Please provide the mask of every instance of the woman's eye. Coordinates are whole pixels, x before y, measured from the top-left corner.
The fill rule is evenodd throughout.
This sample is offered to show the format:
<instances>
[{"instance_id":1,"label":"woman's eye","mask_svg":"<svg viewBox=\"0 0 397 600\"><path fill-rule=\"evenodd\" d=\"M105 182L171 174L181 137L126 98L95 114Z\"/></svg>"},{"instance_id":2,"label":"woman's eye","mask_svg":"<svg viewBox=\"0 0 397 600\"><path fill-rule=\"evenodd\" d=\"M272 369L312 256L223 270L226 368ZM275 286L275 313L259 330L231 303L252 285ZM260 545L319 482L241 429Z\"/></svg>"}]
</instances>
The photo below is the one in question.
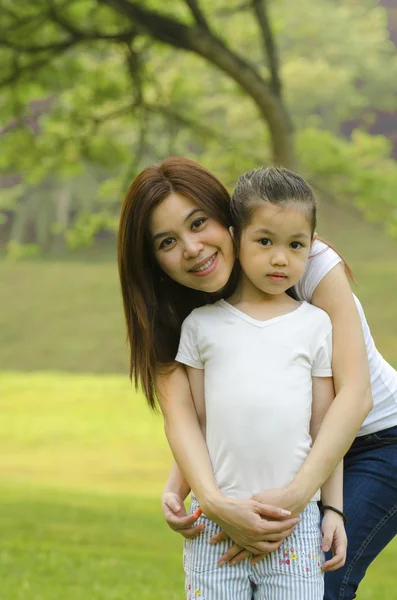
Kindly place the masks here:
<instances>
[{"instance_id":1,"label":"woman's eye","mask_svg":"<svg viewBox=\"0 0 397 600\"><path fill-rule=\"evenodd\" d=\"M299 242L292 242L290 245L292 249L299 249L303 247L301 243Z\"/></svg>"},{"instance_id":2,"label":"woman's eye","mask_svg":"<svg viewBox=\"0 0 397 600\"><path fill-rule=\"evenodd\" d=\"M208 218L203 217L198 219L197 219L193 221L191 226L192 230L197 229L199 229L207 219Z\"/></svg>"},{"instance_id":3,"label":"woman's eye","mask_svg":"<svg viewBox=\"0 0 397 600\"><path fill-rule=\"evenodd\" d=\"M159 249L166 249L171 246L174 242L175 241L174 238L170 237L166 238L164 238L161 242L159 246Z\"/></svg>"},{"instance_id":4,"label":"woman's eye","mask_svg":"<svg viewBox=\"0 0 397 600\"><path fill-rule=\"evenodd\" d=\"M271 245L271 240L267 238L261 238L259 241L259 243L263 246L267 246Z\"/></svg>"}]
</instances>

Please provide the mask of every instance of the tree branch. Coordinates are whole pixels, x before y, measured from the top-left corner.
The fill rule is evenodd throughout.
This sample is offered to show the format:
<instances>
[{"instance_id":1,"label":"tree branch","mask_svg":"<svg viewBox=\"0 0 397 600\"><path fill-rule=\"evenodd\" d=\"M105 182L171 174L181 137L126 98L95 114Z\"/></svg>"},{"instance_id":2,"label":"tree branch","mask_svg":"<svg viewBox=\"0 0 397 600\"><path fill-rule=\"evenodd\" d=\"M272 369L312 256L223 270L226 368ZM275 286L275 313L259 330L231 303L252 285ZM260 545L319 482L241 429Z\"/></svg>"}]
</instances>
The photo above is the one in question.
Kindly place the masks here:
<instances>
[{"instance_id":1,"label":"tree branch","mask_svg":"<svg viewBox=\"0 0 397 600\"><path fill-rule=\"evenodd\" d=\"M197 0L185 0L185 2L188 6L195 20L197 25L209 31L209 27L204 15L201 10L200 8Z\"/></svg>"},{"instance_id":2,"label":"tree branch","mask_svg":"<svg viewBox=\"0 0 397 600\"><path fill-rule=\"evenodd\" d=\"M102 34L99 32L95 32L88 34L81 32L76 32L76 34L63 42L58 42L49 44L32 46L20 45L5 39L0 40L0 46L7 47L22 53L34 54L48 51L55 52L65 50L82 42L89 41L112 41L121 43L130 41L136 34L136 29L131 29L115 34Z\"/></svg>"},{"instance_id":3,"label":"tree branch","mask_svg":"<svg viewBox=\"0 0 397 600\"><path fill-rule=\"evenodd\" d=\"M274 93L279 97L281 97L282 91L281 81L279 75L279 63L278 56L269 21L268 15L267 0L252 0L252 5L262 36L265 59L268 64L271 76L271 87Z\"/></svg>"},{"instance_id":4,"label":"tree branch","mask_svg":"<svg viewBox=\"0 0 397 600\"><path fill-rule=\"evenodd\" d=\"M267 122L270 131L273 150L273 161L277 164L282 164L292 167L294 162L292 138L293 125L279 95L274 91L273 86L277 89L277 83L273 81L272 86L243 58L224 44L222 40L211 32L201 27L195 26L188 26L179 21L144 7L135 0L97 0L103 4L111 7L121 14L125 15L143 33L156 40L179 49L184 49L195 53L205 59L231 77L241 88L245 90L258 107L260 113Z\"/></svg>"}]
</instances>

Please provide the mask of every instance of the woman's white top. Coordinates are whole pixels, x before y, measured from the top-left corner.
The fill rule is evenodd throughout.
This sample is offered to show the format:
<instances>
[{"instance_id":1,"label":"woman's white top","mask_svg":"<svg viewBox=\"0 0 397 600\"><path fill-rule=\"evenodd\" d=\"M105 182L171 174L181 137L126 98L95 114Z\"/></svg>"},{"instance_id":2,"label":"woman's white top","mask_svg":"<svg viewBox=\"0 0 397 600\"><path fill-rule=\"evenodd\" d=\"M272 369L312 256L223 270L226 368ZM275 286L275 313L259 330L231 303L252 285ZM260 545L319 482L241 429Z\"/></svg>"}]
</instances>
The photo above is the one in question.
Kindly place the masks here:
<instances>
[{"instance_id":1,"label":"woman's white top","mask_svg":"<svg viewBox=\"0 0 397 600\"><path fill-rule=\"evenodd\" d=\"M332 323L326 312L305 302L289 313L264 321L254 319L223 300L194 310L184 321L176 360L197 369L204 369L206 420L206 441L216 481L221 491L229 497L248 497L264 489L283 487L295 477L311 449L310 424L312 404L312 377L332 377ZM319 499L319 492L314 499Z\"/></svg>"},{"instance_id":2,"label":"woman's white top","mask_svg":"<svg viewBox=\"0 0 397 600\"><path fill-rule=\"evenodd\" d=\"M383 359L376 347L366 320L362 306L358 299L354 296L361 321L367 350L369 365L374 406L357 435L361 436L376 432L397 425L397 371ZM317 286L326 274L330 272L342 259L335 251L324 243L318 240L314 242L305 273L295 288L298 298L310 302Z\"/></svg>"}]
</instances>

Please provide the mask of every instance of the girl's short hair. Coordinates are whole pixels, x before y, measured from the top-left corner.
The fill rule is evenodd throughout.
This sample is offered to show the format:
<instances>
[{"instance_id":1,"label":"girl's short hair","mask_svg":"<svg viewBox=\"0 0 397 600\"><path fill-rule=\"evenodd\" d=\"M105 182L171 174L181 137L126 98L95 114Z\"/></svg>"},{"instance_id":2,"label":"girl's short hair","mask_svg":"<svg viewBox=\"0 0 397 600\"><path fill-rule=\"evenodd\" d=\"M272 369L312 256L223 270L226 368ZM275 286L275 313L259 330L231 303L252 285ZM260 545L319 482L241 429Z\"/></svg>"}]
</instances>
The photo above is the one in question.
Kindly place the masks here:
<instances>
[{"instance_id":1,"label":"girl's short hair","mask_svg":"<svg viewBox=\"0 0 397 600\"><path fill-rule=\"evenodd\" d=\"M177 352L182 322L193 309L210 301L208 294L187 288L175 282L161 270L154 256L153 246L149 233L149 222L152 211L172 192L176 192L192 200L226 229L231 225L230 196L227 190L211 172L197 163L186 158L170 157L157 164L153 164L144 169L133 182L128 191L122 207L118 235L118 263L128 340L130 348L130 377L134 379L135 385L140 384L151 407L156 407L155 379L159 366L173 362Z\"/></svg>"},{"instance_id":2,"label":"girl's short hair","mask_svg":"<svg viewBox=\"0 0 397 600\"><path fill-rule=\"evenodd\" d=\"M249 221L253 210L259 201L263 201L282 206L291 202L298 203L307 210L312 236L315 232L317 221L317 202L314 192L309 184L301 177L295 173L285 168L272 166L267 168L261 167L245 173L239 177L231 198L231 208L237 239Z\"/></svg>"}]
</instances>

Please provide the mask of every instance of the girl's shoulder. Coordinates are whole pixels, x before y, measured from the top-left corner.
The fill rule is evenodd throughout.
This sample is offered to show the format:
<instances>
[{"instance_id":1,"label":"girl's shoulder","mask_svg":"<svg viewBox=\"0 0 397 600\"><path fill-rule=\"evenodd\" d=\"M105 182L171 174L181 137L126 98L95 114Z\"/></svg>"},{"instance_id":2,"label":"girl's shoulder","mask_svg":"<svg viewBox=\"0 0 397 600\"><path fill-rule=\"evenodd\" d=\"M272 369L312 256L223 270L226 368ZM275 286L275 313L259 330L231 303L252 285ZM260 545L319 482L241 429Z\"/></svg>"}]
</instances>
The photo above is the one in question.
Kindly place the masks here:
<instances>
[{"instance_id":1,"label":"girl's shoulder","mask_svg":"<svg viewBox=\"0 0 397 600\"><path fill-rule=\"evenodd\" d=\"M299 299L310 303L314 292L317 286L320 282L338 263L342 262L340 255L322 240L317 239L313 244L305 271L301 279L295 284L294 289Z\"/></svg>"}]
</instances>

